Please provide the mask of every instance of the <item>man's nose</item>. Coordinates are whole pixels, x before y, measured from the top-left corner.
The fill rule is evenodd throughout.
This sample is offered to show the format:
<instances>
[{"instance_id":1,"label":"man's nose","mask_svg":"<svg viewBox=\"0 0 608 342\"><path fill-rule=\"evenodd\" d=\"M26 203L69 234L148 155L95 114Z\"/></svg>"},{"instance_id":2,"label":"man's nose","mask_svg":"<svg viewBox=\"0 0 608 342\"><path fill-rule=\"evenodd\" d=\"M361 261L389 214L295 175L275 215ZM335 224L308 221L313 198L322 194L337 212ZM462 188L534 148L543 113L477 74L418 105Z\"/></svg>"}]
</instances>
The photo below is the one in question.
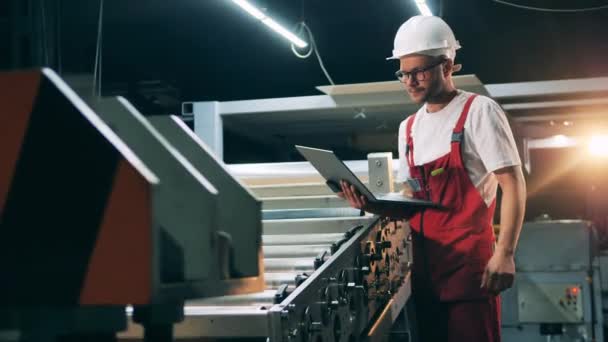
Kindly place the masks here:
<instances>
[{"instance_id":1,"label":"man's nose","mask_svg":"<svg viewBox=\"0 0 608 342\"><path fill-rule=\"evenodd\" d=\"M419 84L419 83L417 79L414 75L411 75L408 79L407 77L405 84L408 86L415 86Z\"/></svg>"}]
</instances>

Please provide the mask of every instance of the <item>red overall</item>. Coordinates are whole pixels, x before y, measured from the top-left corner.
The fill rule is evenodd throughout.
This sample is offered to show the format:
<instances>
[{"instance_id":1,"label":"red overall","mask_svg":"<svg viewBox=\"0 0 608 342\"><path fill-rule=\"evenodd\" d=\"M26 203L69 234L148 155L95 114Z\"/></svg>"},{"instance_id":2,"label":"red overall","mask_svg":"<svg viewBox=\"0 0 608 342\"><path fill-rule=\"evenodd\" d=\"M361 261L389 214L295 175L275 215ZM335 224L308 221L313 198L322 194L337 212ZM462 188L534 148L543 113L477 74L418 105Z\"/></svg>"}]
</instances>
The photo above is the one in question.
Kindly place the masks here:
<instances>
[{"instance_id":1,"label":"red overall","mask_svg":"<svg viewBox=\"0 0 608 342\"><path fill-rule=\"evenodd\" d=\"M493 252L494 236L492 225L495 201L488 207L470 179L462 160L462 146L464 135L464 124L475 95L468 99L453 131L450 152L442 157L420 166L415 166L413 157L414 147L411 131L414 117L408 121L406 128L406 155L410 171L410 186L414 189L414 198L427 199L445 206L447 210L428 209L413 216L410 221L413 233L413 292L419 331L420 341L500 341L500 298L493 296L480 287L483 272Z\"/></svg>"}]
</instances>

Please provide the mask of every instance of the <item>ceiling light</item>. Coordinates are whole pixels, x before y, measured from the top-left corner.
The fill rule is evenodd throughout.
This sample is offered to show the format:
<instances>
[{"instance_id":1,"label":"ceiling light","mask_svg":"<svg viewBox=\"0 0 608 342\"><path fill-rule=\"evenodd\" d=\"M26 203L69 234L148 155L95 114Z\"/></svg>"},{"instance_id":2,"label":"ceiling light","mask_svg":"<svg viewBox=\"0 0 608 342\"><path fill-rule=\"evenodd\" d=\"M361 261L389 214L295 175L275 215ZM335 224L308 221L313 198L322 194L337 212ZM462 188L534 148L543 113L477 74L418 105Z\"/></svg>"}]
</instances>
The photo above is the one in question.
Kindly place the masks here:
<instances>
[{"instance_id":1,"label":"ceiling light","mask_svg":"<svg viewBox=\"0 0 608 342\"><path fill-rule=\"evenodd\" d=\"M295 45L300 48L304 48L309 45L304 41L288 30L283 27L271 18L265 15L265 13L249 3L247 0L231 0L255 18L263 23L290 41Z\"/></svg>"},{"instance_id":2,"label":"ceiling light","mask_svg":"<svg viewBox=\"0 0 608 342\"><path fill-rule=\"evenodd\" d=\"M433 15L425 0L415 0L415 2L421 14L425 16L433 16Z\"/></svg>"}]
</instances>

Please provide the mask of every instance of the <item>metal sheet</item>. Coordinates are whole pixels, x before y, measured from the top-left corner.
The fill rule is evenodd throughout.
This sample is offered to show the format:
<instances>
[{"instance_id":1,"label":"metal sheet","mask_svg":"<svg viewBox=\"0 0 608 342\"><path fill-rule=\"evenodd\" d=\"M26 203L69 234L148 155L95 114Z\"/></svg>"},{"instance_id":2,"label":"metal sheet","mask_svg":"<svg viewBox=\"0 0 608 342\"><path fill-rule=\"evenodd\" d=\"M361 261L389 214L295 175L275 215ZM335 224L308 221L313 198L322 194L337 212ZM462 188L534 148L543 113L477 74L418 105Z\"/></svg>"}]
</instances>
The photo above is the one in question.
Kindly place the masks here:
<instances>
[{"instance_id":1,"label":"metal sheet","mask_svg":"<svg viewBox=\"0 0 608 342\"><path fill-rule=\"evenodd\" d=\"M391 323L395 322L400 313L404 308L406 303L409 299L411 295L411 272L409 272L401 285L397 291L394 295L389 306L391 311Z\"/></svg>"},{"instance_id":2,"label":"metal sheet","mask_svg":"<svg viewBox=\"0 0 608 342\"><path fill-rule=\"evenodd\" d=\"M371 134L378 134L378 127L397 127L404 117L402 113L413 113L418 109L419 105L411 101L405 94L401 84L397 80L385 82L332 86L332 92L341 89L334 95L307 96L284 98L231 101L218 103L208 102L198 102L190 103L184 107L193 108L192 112L183 114L195 117L195 132L202 137L206 134L213 134L208 139L216 139L218 127L203 129L204 122L216 126L222 124L238 135L248 137L254 141L279 141L272 137L276 134L301 140L314 134L314 141L318 143L320 138L324 141L336 137L344 143L347 139L341 138L364 132ZM475 75L462 75L455 77L455 84L461 89L486 95L485 88ZM355 94L351 90L344 92L344 88L356 88ZM213 119L219 115L221 119L221 123ZM385 136L389 135L388 130L382 130ZM329 134L318 134L320 130ZM361 143L357 138L354 144ZM197 118L203 125L197 124ZM377 137L369 142L377 141Z\"/></svg>"},{"instance_id":3,"label":"metal sheet","mask_svg":"<svg viewBox=\"0 0 608 342\"><path fill-rule=\"evenodd\" d=\"M382 341L386 341L388 340L391 328L404 307L411 294L411 273L408 273L406 278L399 288L397 292L388 303L374 324L370 329L368 334L369 342Z\"/></svg>"},{"instance_id":4,"label":"metal sheet","mask_svg":"<svg viewBox=\"0 0 608 342\"><path fill-rule=\"evenodd\" d=\"M258 276L259 270L257 257L261 255L260 237L262 228L261 221L261 202L240 182L229 173L224 163L213 154L210 147L205 145L181 120L173 116L155 116L147 118L173 146L202 174L219 189L218 197L217 216L215 223L224 232L230 235L230 240L232 244L232 254L231 267L242 277ZM238 208L238 215L234 215L234 208ZM258 291L262 290L261 286Z\"/></svg>"},{"instance_id":5,"label":"metal sheet","mask_svg":"<svg viewBox=\"0 0 608 342\"><path fill-rule=\"evenodd\" d=\"M160 186L157 192L158 196L154 209L154 217L162 228L163 239L172 242L174 250L179 250L179 256L183 259L179 267L183 268L183 277L186 281L219 279L219 266L223 261L215 256L223 255L216 250L220 245L211 243L209 237L215 234L214 223L216 219L217 197L218 191L212 183L192 165L190 161L161 135L142 114L141 114L123 97L105 99L92 103L99 116L147 165L152 166L154 171L161 179ZM193 288L201 287L191 284L184 284L184 293ZM207 296L211 291L199 291L199 296ZM153 288L162 288L162 284L153 286ZM163 273L163 269L153 271ZM191 298L190 294L181 298ZM160 260L159 256L151 260ZM159 267L163 267L163 263L159 263ZM155 237L153 241L159 240ZM156 253L156 246L153 250Z\"/></svg>"},{"instance_id":6,"label":"metal sheet","mask_svg":"<svg viewBox=\"0 0 608 342\"><path fill-rule=\"evenodd\" d=\"M368 333L367 340L369 342L384 342L389 341L390 330L392 325L391 314L390 308L392 304L392 300L390 300L388 304L380 314L375 323L370 329Z\"/></svg>"},{"instance_id":7,"label":"metal sheet","mask_svg":"<svg viewBox=\"0 0 608 342\"><path fill-rule=\"evenodd\" d=\"M370 107L384 105L394 105L394 112L402 115L405 107L415 108L419 106L412 102L404 93L403 87L397 80L391 81L316 87L321 91L332 95L325 95L247 100L221 102L219 113L226 118L235 116L239 117L254 116L259 117L261 113L265 114L264 119L280 118L284 120L318 120L318 117L311 117L311 115L301 115L313 111L322 111L327 116L341 108L358 107ZM476 90L481 93L487 94L480 80L474 75L459 75L454 77L454 81L457 87L469 91ZM338 118L344 119L347 117L339 116Z\"/></svg>"},{"instance_id":8,"label":"metal sheet","mask_svg":"<svg viewBox=\"0 0 608 342\"><path fill-rule=\"evenodd\" d=\"M393 80L389 81L372 82L364 83L319 86L315 87L320 91L328 95L334 96L347 95L356 95L372 93L387 93L394 92L402 94L403 90L403 85L397 81ZM453 75L453 81L459 89L481 86L481 81L474 75ZM413 103L411 99L406 98L402 100Z\"/></svg>"},{"instance_id":9,"label":"metal sheet","mask_svg":"<svg viewBox=\"0 0 608 342\"><path fill-rule=\"evenodd\" d=\"M516 253L515 259L518 271L543 271L547 272L554 271L573 271L590 269L590 265L594 249L591 238L591 227L588 222L579 220L560 220L558 221L528 222L523 226ZM543 241L543 248L539 250L539 241Z\"/></svg>"},{"instance_id":10,"label":"metal sheet","mask_svg":"<svg viewBox=\"0 0 608 342\"><path fill-rule=\"evenodd\" d=\"M491 97L500 101L511 98L538 96L565 95L576 93L603 92L608 91L608 77L601 77L599 78L571 79L567 80L538 81L530 82L499 84L490 84L485 86Z\"/></svg>"}]
</instances>

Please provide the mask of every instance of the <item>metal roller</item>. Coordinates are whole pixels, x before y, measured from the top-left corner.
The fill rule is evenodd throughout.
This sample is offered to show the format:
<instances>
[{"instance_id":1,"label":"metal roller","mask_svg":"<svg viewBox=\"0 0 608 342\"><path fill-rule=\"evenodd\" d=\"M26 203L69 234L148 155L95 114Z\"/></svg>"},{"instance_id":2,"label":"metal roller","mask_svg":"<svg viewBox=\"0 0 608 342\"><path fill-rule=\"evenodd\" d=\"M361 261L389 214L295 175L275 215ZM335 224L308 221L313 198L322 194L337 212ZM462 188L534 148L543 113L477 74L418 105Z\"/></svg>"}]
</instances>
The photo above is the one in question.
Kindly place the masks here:
<instances>
[{"instance_id":1,"label":"metal roller","mask_svg":"<svg viewBox=\"0 0 608 342\"><path fill-rule=\"evenodd\" d=\"M298 184L291 184L269 185L263 185L253 186L249 188L258 198L283 197L290 196L303 196L332 195L333 193L331 189L324 183L303 183Z\"/></svg>"},{"instance_id":2,"label":"metal roller","mask_svg":"<svg viewBox=\"0 0 608 342\"><path fill-rule=\"evenodd\" d=\"M262 163L240 164L229 164L227 167L231 174L248 184L273 184L271 185L301 183L298 179L316 178L318 183L323 179L309 162L288 162L286 163ZM344 161L345 165L355 174L364 181L367 179L368 169L367 160L357 160L353 161ZM270 180L270 182L254 182L257 180Z\"/></svg>"},{"instance_id":3,"label":"metal roller","mask_svg":"<svg viewBox=\"0 0 608 342\"><path fill-rule=\"evenodd\" d=\"M264 278L266 285L267 289L275 289L285 284L289 285L291 287L295 287L296 283L296 278L299 272L272 272L270 273L265 273Z\"/></svg>"},{"instance_id":4,"label":"metal roller","mask_svg":"<svg viewBox=\"0 0 608 342\"><path fill-rule=\"evenodd\" d=\"M314 272L314 260L311 258L264 258L264 267L265 271L270 272Z\"/></svg>"},{"instance_id":5,"label":"metal roller","mask_svg":"<svg viewBox=\"0 0 608 342\"><path fill-rule=\"evenodd\" d=\"M203 305L198 305L198 299L193 301L186 301L184 308L184 314L188 316L218 316L234 314L244 314L249 317L255 317L259 315L266 315L266 306L259 307L246 305L225 306Z\"/></svg>"},{"instance_id":6,"label":"metal roller","mask_svg":"<svg viewBox=\"0 0 608 342\"><path fill-rule=\"evenodd\" d=\"M313 208L350 208L347 201L334 195L328 196L283 197L263 198L263 210L282 209L290 209Z\"/></svg>"},{"instance_id":7,"label":"metal roller","mask_svg":"<svg viewBox=\"0 0 608 342\"><path fill-rule=\"evenodd\" d=\"M330 251L330 245L282 245L280 246L264 246L263 249L264 258L303 258L308 257L313 258L318 255L324 251Z\"/></svg>"},{"instance_id":8,"label":"metal roller","mask_svg":"<svg viewBox=\"0 0 608 342\"><path fill-rule=\"evenodd\" d=\"M263 210L263 220L295 219L312 218L321 218L344 217L360 216L361 211L350 207L345 207L343 208L329 208L295 209L283 209Z\"/></svg>"},{"instance_id":9,"label":"metal roller","mask_svg":"<svg viewBox=\"0 0 608 342\"><path fill-rule=\"evenodd\" d=\"M344 233L353 227L361 225L368 226L374 218L371 216L352 216L348 217L314 218L301 218L273 220L263 220L263 235L282 234L316 234L339 233Z\"/></svg>"},{"instance_id":10,"label":"metal roller","mask_svg":"<svg viewBox=\"0 0 608 342\"><path fill-rule=\"evenodd\" d=\"M233 295L229 296L213 297L195 301L190 303L191 305L212 306L263 306L272 305L276 291L274 290L266 290L261 292L243 295Z\"/></svg>"},{"instance_id":11,"label":"metal roller","mask_svg":"<svg viewBox=\"0 0 608 342\"><path fill-rule=\"evenodd\" d=\"M343 234L339 233L331 233L327 234L283 234L263 235L263 246L282 245L330 245L335 242L343 238Z\"/></svg>"}]
</instances>

